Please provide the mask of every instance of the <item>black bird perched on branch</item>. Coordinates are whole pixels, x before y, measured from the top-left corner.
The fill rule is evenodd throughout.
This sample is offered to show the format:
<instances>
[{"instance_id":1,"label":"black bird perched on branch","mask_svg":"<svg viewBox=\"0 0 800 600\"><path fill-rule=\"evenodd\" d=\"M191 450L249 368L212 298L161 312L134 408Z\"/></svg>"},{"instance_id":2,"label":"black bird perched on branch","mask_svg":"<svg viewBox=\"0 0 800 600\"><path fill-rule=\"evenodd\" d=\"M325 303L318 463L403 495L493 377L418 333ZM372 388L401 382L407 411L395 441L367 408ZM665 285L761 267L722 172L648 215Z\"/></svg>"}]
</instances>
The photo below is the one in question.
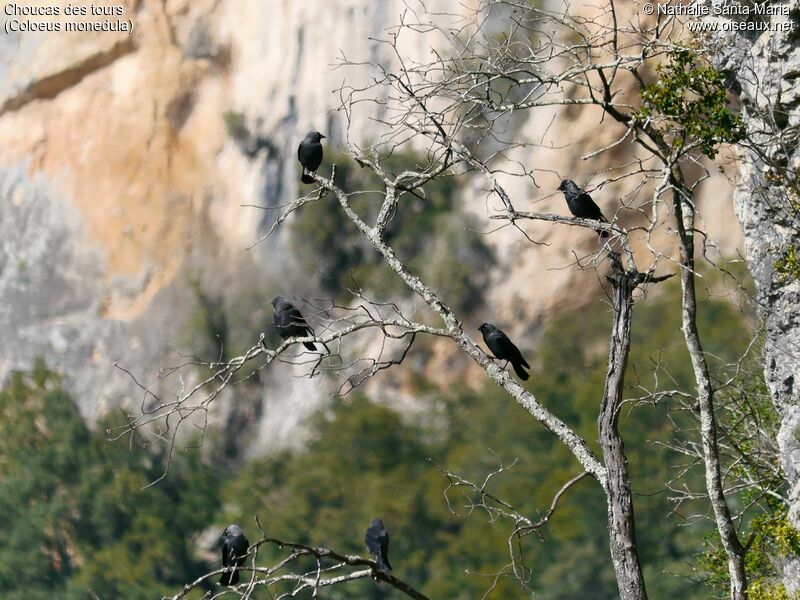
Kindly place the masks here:
<instances>
[{"instance_id":1,"label":"black bird perched on branch","mask_svg":"<svg viewBox=\"0 0 800 600\"><path fill-rule=\"evenodd\" d=\"M275 310L274 317L274 323L280 337L285 340L294 337L302 337L315 336L315 332L308 324L303 316L298 309L282 296L276 296L271 303ZM309 351L315 351L317 346L312 342L304 342L303 344Z\"/></svg>"},{"instance_id":2,"label":"black bird perched on branch","mask_svg":"<svg viewBox=\"0 0 800 600\"><path fill-rule=\"evenodd\" d=\"M228 567L232 569L223 573L219 581L220 585L228 586L238 584L240 577L238 568L244 565L249 545L247 538L241 528L234 524L231 524L222 532L222 563L223 567Z\"/></svg>"},{"instance_id":3,"label":"black bird perched on branch","mask_svg":"<svg viewBox=\"0 0 800 600\"><path fill-rule=\"evenodd\" d=\"M523 367L530 369L530 366L524 358L518 348L508 337L505 333L489 323L483 323L479 328L486 345L495 357L511 363L518 377L523 380L528 380L529 376Z\"/></svg>"},{"instance_id":4,"label":"black bird perched on branch","mask_svg":"<svg viewBox=\"0 0 800 600\"><path fill-rule=\"evenodd\" d=\"M563 192L569 209L573 216L581 218L596 220L606 223L608 222L597 205L593 200L590 195L580 188L572 181L572 180L564 179L557 188ZM604 230L599 232L600 237L605 238L609 236L609 232Z\"/></svg>"},{"instance_id":5,"label":"black bird perched on branch","mask_svg":"<svg viewBox=\"0 0 800 600\"><path fill-rule=\"evenodd\" d=\"M369 551L373 554L379 570L383 571L392 570L388 557L389 535L380 518L374 518L366 531L364 540Z\"/></svg>"},{"instance_id":6,"label":"black bird perched on branch","mask_svg":"<svg viewBox=\"0 0 800 600\"><path fill-rule=\"evenodd\" d=\"M312 172L316 171L322 162L323 154L323 149L320 140L326 137L320 133L312 130L307 133L299 145L298 150L298 159L303 167L303 172L301 177L301 181L306 184L311 184L315 180L305 172Z\"/></svg>"}]
</instances>

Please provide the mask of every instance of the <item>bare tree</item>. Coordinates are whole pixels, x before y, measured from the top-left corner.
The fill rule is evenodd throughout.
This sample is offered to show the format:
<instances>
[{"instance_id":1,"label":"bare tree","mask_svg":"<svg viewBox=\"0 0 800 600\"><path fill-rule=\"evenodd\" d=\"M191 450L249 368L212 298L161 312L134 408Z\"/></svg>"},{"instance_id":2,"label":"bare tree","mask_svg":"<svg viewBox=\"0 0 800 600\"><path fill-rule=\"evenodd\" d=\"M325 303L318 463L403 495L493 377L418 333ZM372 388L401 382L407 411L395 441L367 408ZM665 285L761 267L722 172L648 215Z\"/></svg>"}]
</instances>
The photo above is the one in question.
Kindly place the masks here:
<instances>
[{"instance_id":1,"label":"bare tree","mask_svg":"<svg viewBox=\"0 0 800 600\"><path fill-rule=\"evenodd\" d=\"M348 391L385 369L402 363L419 335L437 336L474 361L488 380L494 382L567 447L583 472L558 491L545 518L536 520L517 513L509 503L449 471L451 486L471 488L487 512L514 520L510 543L513 574L524 583L527 575L513 559L512 540L545 525L561 497L579 479L589 475L606 494L610 551L621 598L628 600L648 597L636 542L633 496L618 419L623 398L635 289L668 278L655 275L657 267L674 265L681 274L683 333L695 373L707 498L728 560L732 599L746 598L745 545L741 544L729 509L721 469L713 385L697 325L695 239L699 234L694 196L699 176L688 181L684 173L688 167L706 173L702 156L712 156L719 143L738 139L731 123L712 123L708 129L688 127L689 122L709 123L707 101L719 102L714 78L696 65L695 51L683 39L682 24L673 17L642 22L636 14L621 16L612 0L588 17L538 8L520 0L484 1L473 14L431 18L410 8L385 41L397 68L342 60L342 67L371 68L373 77L366 87L341 87L341 110L348 122L362 117L362 105L380 105L378 125L383 133L368 147L349 139L350 158L382 181L380 204L365 211L354 207L351 194L337 182L335 164L329 175L314 174L317 190L284 206L265 238L297 211L313 210L320 202L334 202L399 281L403 282L430 310L426 319L413 320L395 304L371 299L359 292L350 306L310 304L315 322L324 324L318 337L287 340L272 350L263 337L244 354L224 362L186 361L184 369L207 369L208 375L164 402L143 388L142 413L130 417L128 429L149 429L158 441L173 447L181 423L205 419L210 406L249 364L305 363L309 377L323 371L342 378L340 394ZM424 197L425 185L443 176L482 180L489 199L497 202L489 217L524 234L532 243L539 243L522 229L524 221L540 221L606 231L612 235L591 256L575 257L575 267L607 272L608 293L613 315L605 388L599 396L598 436L603 456L596 456L583 439L482 351L435 285L414 273L392 245L386 230L397 219L399 205L412 197ZM556 106L590 111L617 136L582 156L587 161L631 143L638 149L630 161L607 169L598 188L614 182L633 190L611 223L517 210L505 182L516 177L533 182L544 169L527 168L517 157L526 149L543 143L515 139L513 124L519 115ZM705 74L710 94L695 105L682 103L688 114L673 114L658 88L647 83L659 64ZM429 62L409 64L401 49L401 39L421 32L442 43ZM386 158L403 147L425 150L425 162L395 174L386 165ZM301 585L330 585L356 576L329 577L320 565L314 573L297 576ZM278 543L316 556L338 559L337 567L368 564L323 550ZM676 260L663 250L655 237L674 229L680 253ZM329 353L292 355L296 342L313 340L331 349ZM351 342L358 335L380 336L373 355L363 356L363 346ZM252 585L275 580L274 570L252 565ZM673 94L698 92L674 82Z\"/></svg>"}]
</instances>

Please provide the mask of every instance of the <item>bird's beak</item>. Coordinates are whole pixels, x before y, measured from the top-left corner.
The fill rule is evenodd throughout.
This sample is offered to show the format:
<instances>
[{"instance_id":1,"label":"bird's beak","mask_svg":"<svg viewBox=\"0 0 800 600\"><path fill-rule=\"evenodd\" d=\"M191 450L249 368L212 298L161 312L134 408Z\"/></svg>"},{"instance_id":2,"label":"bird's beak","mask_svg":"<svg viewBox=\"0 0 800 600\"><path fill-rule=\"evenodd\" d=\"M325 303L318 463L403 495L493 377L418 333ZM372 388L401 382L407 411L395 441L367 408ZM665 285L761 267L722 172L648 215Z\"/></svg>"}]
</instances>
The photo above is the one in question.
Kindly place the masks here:
<instances>
[{"instance_id":1,"label":"bird's beak","mask_svg":"<svg viewBox=\"0 0 800 600\"><path fill-rule=\"evenodd\" d=\"M327 137L327 136L320 134L320 138L323 139Z\"/></svg>"}]
</instances>

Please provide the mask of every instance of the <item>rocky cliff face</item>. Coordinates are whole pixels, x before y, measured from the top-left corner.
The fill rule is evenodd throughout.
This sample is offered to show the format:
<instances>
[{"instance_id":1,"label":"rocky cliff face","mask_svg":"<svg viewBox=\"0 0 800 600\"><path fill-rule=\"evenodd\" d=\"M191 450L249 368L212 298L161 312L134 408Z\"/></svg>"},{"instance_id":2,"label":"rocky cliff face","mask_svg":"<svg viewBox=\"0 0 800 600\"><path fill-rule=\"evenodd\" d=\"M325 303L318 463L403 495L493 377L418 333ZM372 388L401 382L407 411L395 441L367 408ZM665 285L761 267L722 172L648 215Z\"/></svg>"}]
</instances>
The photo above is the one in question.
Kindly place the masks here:
<instances>
[{"instance_id":1,"label":"rocky cliff face","mask_svg":"<svg viewBox=\"0 0 800 600\"><path fill-rule=\"evenodd\" d=\"M756 285L758 303L766 325L765 376L773 401L781 416L781 427L778 439L784 472L790 485L790 520L800 529L800 280L794 275L780 273L776 267L800 241L800 203L797 174L800 163L800 48L800 1L772 3L786 8L771 18L771 23L792 22L794 28L777 28L756 34L720 35L714 42L719 65L732 74L750 132L755 132L753 149L743 152L740 161L739 178L734 197L737 213L743 229L747 260ZM790 564L786 580L792 590L797 590L800 574L798 564Z\"/></svg>"},{"instance_id":2,"label":"rocky cliff face","mask_svg":"<svg viewBox=\"0 0 800 600\"><path fill-rule=\"evenodd\" d=\"M315 128L329 135L328 151L343 150L346 142L372 138L376 106L364 109L348 127L335 90L346 80L356 86L368 76L367 70L333 68L341 57L393 66L395 59L384 44L374 41L399 22L406 1L335 0L324 4L254 0L133 0L122 3L135 31L57 34L25 32L0 37L0 378L41 356L68 376L84 415L93 421L112 406L138 404L141 394L113 364L118 361L158 392L169 393L169 383L155 377L157 368L182 362L176 351L192 351L183 334L196 303L189 282L197 280L210 296L228 299L245 293L263 300L243 320L233 344L245 347L255 342L271 312L266 305L272 294L317 297L313 278L293 267L283 234L247 250L263 235L276 208L299 194L295 147L306 130ZM532 247L524 237L509 230L488 237L500 256L491 303L497 321L535 324L551 312L580 304L599 290L595 274L568 269L574 248L590 249L595 240L570 229L531 224L528 232L551 245ZM293 377L288 370L271 369L252 407L238 416L255 432L254 451L285 442L324 392L317 382ZM543 113L519 123L520 135L538 140L546 129L560 143L522 151L517 160L569 173L578 181L602 169L579 161L584 148L600 143L594 114L551 127L552 115ZM522 177L505 182L519 209L564 211L562 199L554 192L559 179L554 172L536 188ZM703 200L718 217L708 223L724 252L732 254L740 241L724 192L726 179L716 176L713 196ZM407 36L400 47L408 61L429 54L432 41ZM486 204L482 181L465 193L464 204L486 218ZM624 191L611 186L595 197L612 211ZM215 407L218 419L230 419L233 401L224 397ZM454 9L449 1L426 2L430 14Z\"/></svg>"},{"instance_id":3,"label":"rocky cliff face","mask_svg":"<svg viewBox=\"0 0 800 600\"><path fill-rule=\"evenodd\" d=\"M0 236L3 251L0 260L0 378L40 356L69 376L84 414L93 421L110 406L139 402L129 379L112 367L117 360L159 391L170 389L153 375L158 367L179 362L173 351L186 348L179 337L193 306L186 282L196 277L210 293L223 295L253 282L288 295L310 295L315 291L305 275L279 268L284 245L281 239L246 250L263 232L271 213L245 204L274 207L298 195L296 144L306 130L315 128L328 132L332 149L344 142L343 116L331 111L339 102L332 92L342 81L332 67L343 54L380 61L384 49L368 39L378 37L402 11L402 2L336 1L322 9L287 1L139 1L124 2L126 15L134 24L133 34L104 32L76 34L23 32L0 36ZM303 381L270 394L282 431L294 413L287 407L310 394ZM250 138L246 145L231 135L226 113L240 120ZM255 322L251 340L239 340L239 346L255 342L261 325ZM351 132L365 136L369 127L367 120Z\"/></svg>"}]
</instances>

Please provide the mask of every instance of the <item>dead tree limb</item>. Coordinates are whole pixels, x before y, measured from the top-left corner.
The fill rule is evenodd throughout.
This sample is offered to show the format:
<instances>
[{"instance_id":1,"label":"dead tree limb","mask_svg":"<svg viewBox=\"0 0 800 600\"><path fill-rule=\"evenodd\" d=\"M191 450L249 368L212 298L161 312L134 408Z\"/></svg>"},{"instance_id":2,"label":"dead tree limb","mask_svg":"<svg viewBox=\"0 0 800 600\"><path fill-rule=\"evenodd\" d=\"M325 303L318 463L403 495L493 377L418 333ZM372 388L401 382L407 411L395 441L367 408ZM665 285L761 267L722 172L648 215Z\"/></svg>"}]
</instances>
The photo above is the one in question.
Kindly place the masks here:
<instances>
[{"instance_id":1,"label":"dead tree limb","mask_svg":"<svg viewBox=\"0 0 800 600\"><path fill-rule=\"evenodd\" d=\"M683 190L677 173L673 195L673 205L677 227L680 251L682 300L681 304L682 328L687 349L690 355L695 378L700 416L700 430L707 492L713 511L717 529L728 560L728 569L730 577L730 596L732 600L744 600L747 596L747 577L745 567L745 550L736 531L725 494L724 483L721 471L717 427L714 404L714 389L697 324L697 301L695 287L694 208L683 197Z\"/></svg>"},{"instance_id":2,"label":"dead tree limb","mask_svg":"<svg viewBox=\"0 0 800 600\"><path fill-rule=\"evenodd\" d=\"M312 591L313 597L319 597L319 589L357 580L370 578L387 584L415 600L431 600L410 584L386 572L379 570L376 561L355 555L348 555L323 547L318 547L271 538L262 538L249 548L249 564L237 568L243 575L250 574L246 581L226 589L243 600L252 599L254 590L261 588L271 589L281 584L293 584L292 592L281 594L277 598L295 597L302 592ZM269 567L257 566L256 561L260 548L265 545L273 545L279 550L288 550L290 554ZM180 592L169 598L169 600L181 600L194 590L208 585L210 581L223 573L226 569L220 568L205 574L190 583L186 584ZM310 570L301 568L294 572L286 572L305 556L315 559L316 567ZM359 570L347 570L347 567L367 567Z\"/></svg>"},{"instance_id":3,"label":"dead tree limb","mask_svg":"<svg viewBox=\"0 0 800 600\"><path fill-rule=\"evenodd\" d=\"M609 252L612 273L608 278L612 286L613 321L604 394L598 419L599 437L605 463L609 474L606 487L611 553L621 598L642 600L648 597L636 546L634 509L624 445L618 426L619 408L623 399L625 373L631 342L631 324L633 308L633 292L641 275L633 269L624 270L617 252Z\"/></svg>"}]
</instances>

